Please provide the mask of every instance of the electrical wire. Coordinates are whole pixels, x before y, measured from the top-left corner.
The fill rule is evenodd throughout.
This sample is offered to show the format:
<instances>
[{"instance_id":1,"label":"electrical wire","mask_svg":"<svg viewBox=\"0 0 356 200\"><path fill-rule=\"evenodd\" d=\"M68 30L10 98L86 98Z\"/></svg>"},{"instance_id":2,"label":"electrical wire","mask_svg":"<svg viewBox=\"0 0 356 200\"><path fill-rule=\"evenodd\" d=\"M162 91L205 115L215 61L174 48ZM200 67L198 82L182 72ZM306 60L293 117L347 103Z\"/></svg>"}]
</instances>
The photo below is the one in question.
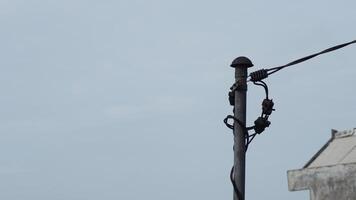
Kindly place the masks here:
<instances>
[{"instance_id":1,"label":"electrical wire","mask_svg":"<svg viewBox=\"0 0 356 200\"><path fill-rule=\"evenodd\" d=\"M261 80L266 78L270 75L279 71L287 67L301 63L306 61L317 56L334 51L352 44L356 43L356 40L353 40L353 41L337 45L324 50L314 54L309 55L293 61L287 64L281 66L275 67L268 69L264 69L258 70L254 72L250 73L249 78L250 76L250 80L248 81L253 81L253 82L257 81L261 81Z\"/></svg>"},{"instance_id":2,"label":"electrical wire","mask_svg":"<svg viewBox=\"0 0 356 200\"><path fill-rule=\"evenodd\" d=\"M246 149L247 149L249 145L255 137L257 134L258 133L253 133L255 134L250 134L252 135L248 136L252 138L249 138L247 144L246 145Z\"/></svg>"},{"instance_id":3,"label":"electrical wire","mask_svg":"<svg viewBox=\"0 0 356 200\"><path fill-rule=\"evenodd\" d=\"M230 180L232 183L234 190L235 193L239 200L242 200L242 195L237 186L236 185L233 175L235 174L233 174L234 170L234 166L233 166L230 172Z\"/></svg>"},{"instance_id":4,"label":"electrical wire","mask_svg":"<svg viewBox=\"0 0 356 200\"><path fill-rule=\"evenodd\" d=\"M320 55L323 54L331 52L336 50L347 46L351 44L356 43L356 40L353 40L353 41L338 45L334 46L319 52L314 54L309 55L299 59L293 61L287 64L281 66L268 69L267 71L272 71L268 73L268 75L272 74L284 68L304 62L310 59Z\"/></svg>"},{"instance_id":5,"label":"electrical wire","mask_svg":"<svg viewBox=\"0 0 356 200\"><path fill-rule=\"evenodd\" d=\"M269 95L268 88L268 87L266 83L261 80L260 81L256 81L252 83L259 86L261 86L265 89L266 99L268 99L268 93Z\"/></svg>"}]
</instances>

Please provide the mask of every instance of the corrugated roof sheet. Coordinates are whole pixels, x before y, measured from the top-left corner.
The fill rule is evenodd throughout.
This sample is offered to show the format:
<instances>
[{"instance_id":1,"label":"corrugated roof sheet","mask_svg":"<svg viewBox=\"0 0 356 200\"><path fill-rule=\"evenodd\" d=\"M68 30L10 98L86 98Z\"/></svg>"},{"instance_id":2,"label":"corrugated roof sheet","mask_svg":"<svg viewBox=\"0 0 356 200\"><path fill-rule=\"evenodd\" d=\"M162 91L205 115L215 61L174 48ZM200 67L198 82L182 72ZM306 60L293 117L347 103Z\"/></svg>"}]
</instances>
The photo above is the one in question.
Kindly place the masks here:
<instances>
[{"instance_id":1,"label":"corrugated roof sheet","mask_svg":"<svg viewBox=\"0 0 356 200\"><path fill-rule=\"evenodd\" d=\"M334 132L332 133L332 137L322 148L305 166L304 168L327 166L339 164L343 164L356 162L356 128L350 130Z\"/></svg>"}]
</instances>

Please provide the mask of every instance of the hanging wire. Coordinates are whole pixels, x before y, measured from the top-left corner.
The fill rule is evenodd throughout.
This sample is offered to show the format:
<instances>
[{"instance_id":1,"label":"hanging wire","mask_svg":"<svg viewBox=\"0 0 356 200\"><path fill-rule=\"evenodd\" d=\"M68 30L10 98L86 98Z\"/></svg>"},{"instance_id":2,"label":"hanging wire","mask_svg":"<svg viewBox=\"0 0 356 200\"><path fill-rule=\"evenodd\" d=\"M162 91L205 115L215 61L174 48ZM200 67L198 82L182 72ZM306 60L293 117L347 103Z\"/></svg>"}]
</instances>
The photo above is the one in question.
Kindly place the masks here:
<instances>
[{"instance_id":1,"label":"hanging wire","mask_svg":"<svg viewBox=\"0 0 356 200\"><path fill-rule=\"evenodd\" d=\"M267 84L261 80L259 81L254 81L253 84L260 86L262 86L265 90L266 95L266 99L268 99L268 95L269 93Z\"/></svg>"},{"instance_id":2,"label":"hanging wire","mask_svg":"<svg viewBox=\"0 0 356 200\"><path fill-rule=\"evenodd\" d=\"M236 185L234 178L234 166L233 166L230 172L230 180L232 183L234 190L235 193L238 198L238 200L242 200L242 195L237 186Z\"/></svg>"},{"instance_id":3,"label":"hanging wire","mask_svg":"<svg viewBox=\"0 0 356 200\"><path fill-rule=\"evenodd\" d=\"M246 145L246 149L247 149L249 145L253 140L257 134L258 133L256 133L249 135L249 137Z\"/></svg>"},{"instance_id":4,"label":"hanging wire","mask_svg":"<svg viewBox=\"0 0 356 200\"><path fill-rule=\"evenodd\" d=\"M242 128L244 133L246 134L244 135L248 135L248 131L253 129L253 127L246 127L240 120L235 117L231 115L227 115L229 116L225 117L223 121L225 125L229 128L233 130L234 129L234 125L233 124L229 124L228 121L229 119L233 119L234 121L235 122Z\"/></svg>"}]
</instances>

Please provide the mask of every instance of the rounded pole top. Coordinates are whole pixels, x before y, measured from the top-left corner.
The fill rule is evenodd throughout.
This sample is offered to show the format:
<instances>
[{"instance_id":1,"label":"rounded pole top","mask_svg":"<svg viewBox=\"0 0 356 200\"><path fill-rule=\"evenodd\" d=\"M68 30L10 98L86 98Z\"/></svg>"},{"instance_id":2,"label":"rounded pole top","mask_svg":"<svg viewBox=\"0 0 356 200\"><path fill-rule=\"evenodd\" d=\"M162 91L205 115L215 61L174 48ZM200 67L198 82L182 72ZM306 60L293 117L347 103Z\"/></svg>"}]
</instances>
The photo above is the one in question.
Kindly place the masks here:
<instances>
[{"instance_id":1,"label":"rounded pole top","mask_svg":"<svg viewBox=\"0 0 356 200\"><path fill-rule=\"evenodd\" d=\"M230 66L234 68L248 68L253 66L253 65L250 59L246 57L242 56L241 56L239 57L238 57L234 60L233 61L231 65Z\"/></svg>"}]
</instances>

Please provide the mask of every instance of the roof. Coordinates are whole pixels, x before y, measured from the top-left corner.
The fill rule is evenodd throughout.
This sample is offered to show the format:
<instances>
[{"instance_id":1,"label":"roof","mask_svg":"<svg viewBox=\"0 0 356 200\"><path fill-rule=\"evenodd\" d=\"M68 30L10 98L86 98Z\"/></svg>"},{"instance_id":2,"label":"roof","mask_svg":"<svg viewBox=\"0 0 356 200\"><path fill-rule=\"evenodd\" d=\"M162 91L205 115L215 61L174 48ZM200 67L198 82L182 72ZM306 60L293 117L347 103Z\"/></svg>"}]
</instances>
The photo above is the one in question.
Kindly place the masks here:
<instances>
[{"instance_id":1,"label":"roof","mask_svg":"<svg viewBox=\"0 0 356 200\"><path fill-rule=\"evenodd\" d=\"M352 129L343 131L338 131L332 130L332 137L312 158L303 168L308 168L326 166L334 165L339 164L343 164L356 162L356 128Z\"/></svg>"}]
</instances>

